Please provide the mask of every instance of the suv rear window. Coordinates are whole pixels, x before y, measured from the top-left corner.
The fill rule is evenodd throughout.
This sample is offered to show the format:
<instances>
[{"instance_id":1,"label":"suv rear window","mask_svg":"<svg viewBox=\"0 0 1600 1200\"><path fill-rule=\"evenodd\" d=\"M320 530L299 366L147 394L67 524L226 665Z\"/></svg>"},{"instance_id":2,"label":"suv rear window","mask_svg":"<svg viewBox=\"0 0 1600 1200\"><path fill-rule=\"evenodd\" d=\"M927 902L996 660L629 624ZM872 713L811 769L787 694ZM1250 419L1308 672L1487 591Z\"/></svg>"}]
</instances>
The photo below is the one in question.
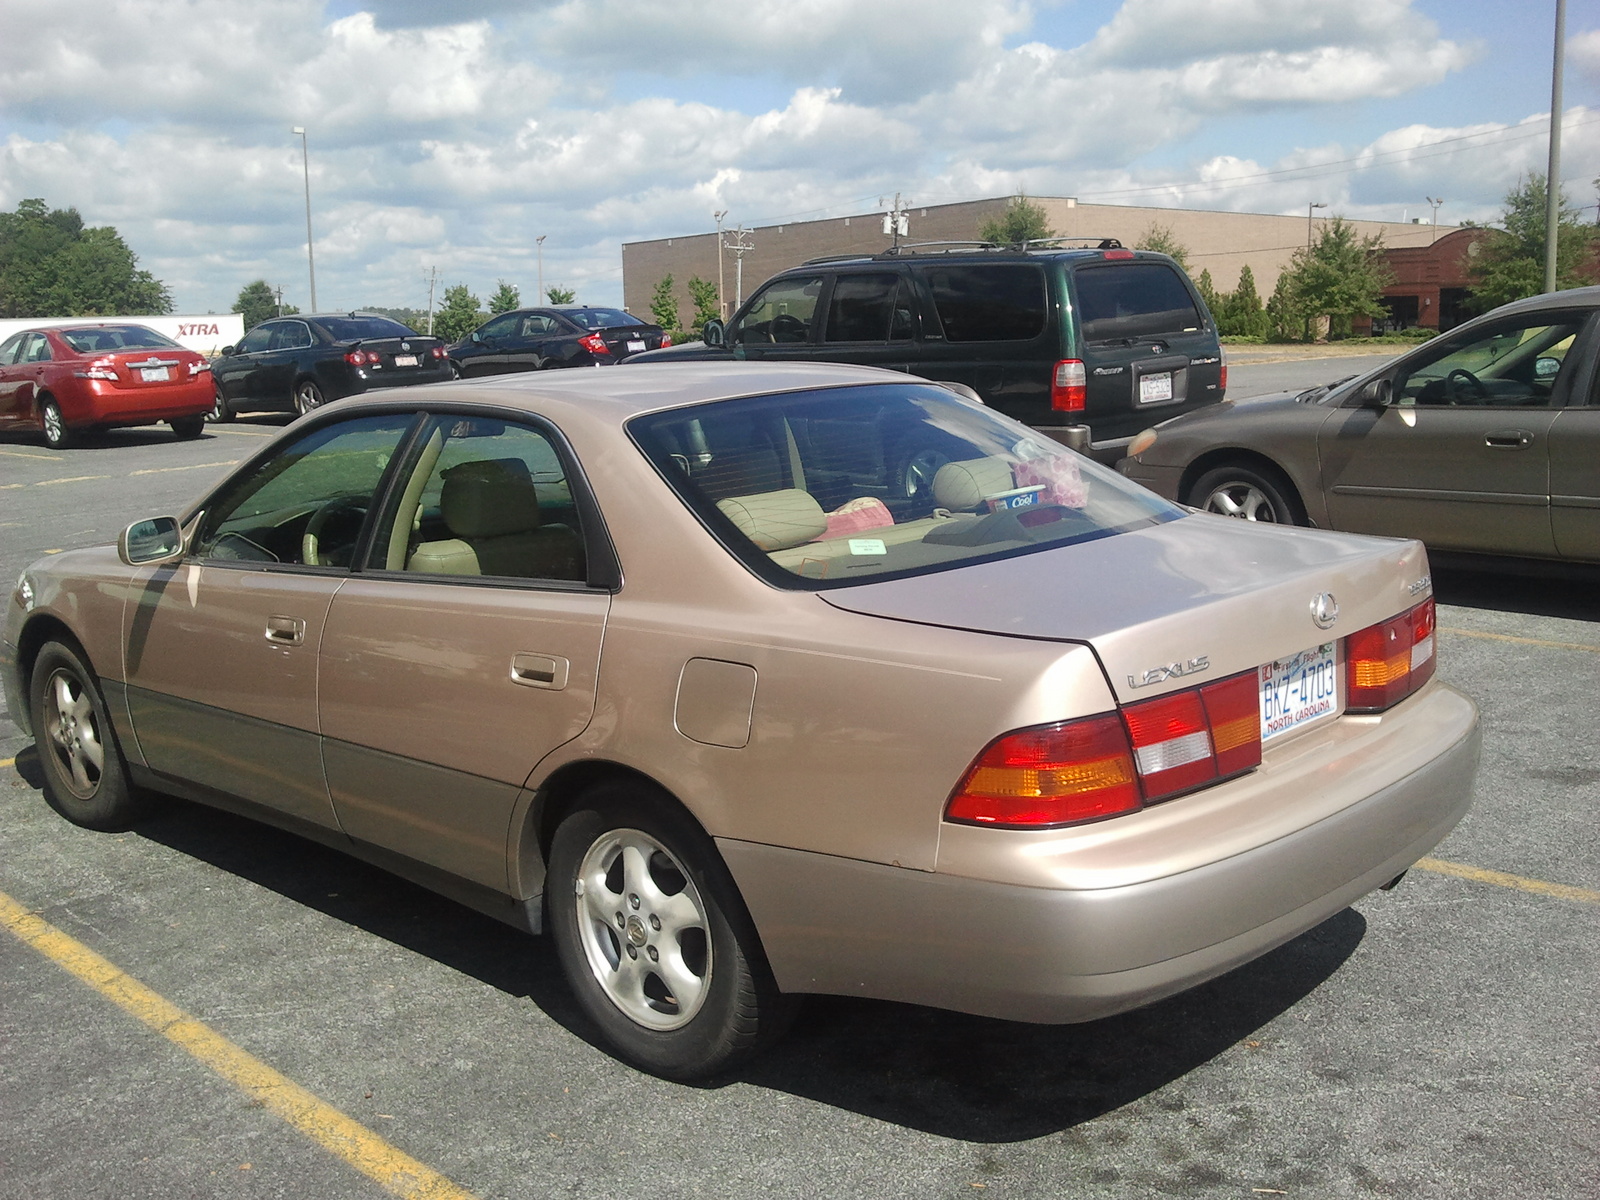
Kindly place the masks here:
<instances>
[{"instance_id":1,"label":"suv rear window","mask_svg":"<svg viewBox=\"0 0 1600 1200\"><path fill-rule=\"evenodd\" d=\"M955 342L1032 340L1044 330L1046 314L1045 276L1040 268L1027 264L994 264L990 265L946 266L927 269L926 275L946 340Z\"/></svg>"},{"instance_id":2,"label":"suv rear window","mask_svg":"<svg viewBox=\"0 0 1600 1200\"><path fill-rule=\"evenodd\" d=\"M1086 340L1095 341L1198 330L1204 323L1187 288L1172 269L1161 262L1134 262L1082 267L1075 274L1081 329Z\"/></svg>"}]
</instances>

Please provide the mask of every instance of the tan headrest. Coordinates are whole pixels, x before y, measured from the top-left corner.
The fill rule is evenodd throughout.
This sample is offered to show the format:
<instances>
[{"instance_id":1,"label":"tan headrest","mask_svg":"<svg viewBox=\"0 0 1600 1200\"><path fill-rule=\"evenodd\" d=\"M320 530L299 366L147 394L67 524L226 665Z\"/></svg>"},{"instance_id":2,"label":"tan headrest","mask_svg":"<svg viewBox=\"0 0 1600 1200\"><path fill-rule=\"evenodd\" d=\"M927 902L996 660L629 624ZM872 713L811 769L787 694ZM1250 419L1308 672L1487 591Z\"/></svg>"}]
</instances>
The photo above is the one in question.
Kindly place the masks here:
<instances>
[{"instance_id":1,"label":"tan headrest","mask_svg":"<svg viewBox=\"0 0 1600 1200\"><path fill-rule=\"evenodd\" d=\"M540 521L536 489L526 464L518 459L498 459L461 463L444 471L440 503L441 515L450 532L459 538L490 537L531 531L538 528Z\"/></svg>"},{"instance_id":2,"label":"tan headrest","mask_svg":"<svg viewBox=\"0 0 1600 1200\"><path fill-rule=\"evenodd\" d=\"M717 506L748 538L764 551L780 550L810 541L822 535L827 527L827 518L817 500L808 493L797 488L719 500Z\"/></svg>"},{"instance_id":3,"label":"tan headrest","mask_svg":"<svg viewBox=\"0 0 1600 1200\"><path fill-rule=\"evenodd\" d=\"M939 505L955 511L973 509L986 497L1015 489L1011 465L1006 459L993 456L983 458L947 463L938 470L933 481L934 496Z\"/></svg>"}]
</instances>

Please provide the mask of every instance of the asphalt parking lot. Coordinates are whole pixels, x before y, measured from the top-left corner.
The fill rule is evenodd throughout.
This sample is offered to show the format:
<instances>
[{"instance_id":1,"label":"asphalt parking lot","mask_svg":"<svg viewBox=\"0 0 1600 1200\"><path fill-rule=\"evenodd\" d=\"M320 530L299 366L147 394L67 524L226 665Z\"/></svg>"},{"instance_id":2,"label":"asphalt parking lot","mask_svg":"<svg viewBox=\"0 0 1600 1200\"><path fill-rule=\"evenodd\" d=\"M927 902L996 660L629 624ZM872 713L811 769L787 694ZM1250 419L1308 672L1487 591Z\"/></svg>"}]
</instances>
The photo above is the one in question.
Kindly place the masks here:
<instances>
[{"instance_id":1,"label":"asphalt parking lot","mask_svg":"<svg viewBox=\"0 0 1600 1200\"><path fill-rule=\"evenodd\" d=\"M1600 1197L1600 673L1600 595L1592 578L1533 579L1438 569L1440 675L1481 704L1486 749L1474 811L1423 867L1256 963L1153 1008L1080 1027L1029 1027L886 1003L818 997L775 1051L729 1078L695 1088L645 1077L608 1057L566 993L550 947L338 854L224 814L176 803L128 834L95 834L65 824L44 805L32 746L0 712L0 1197L857 1197L1484 1197ZM55 453L24 437L0 437L0 584L37 556L113 537L132 518L176 511L282 424L262 417L179 444L164 429L115 433L84 449Z\"/></svg>"}]
</instances>

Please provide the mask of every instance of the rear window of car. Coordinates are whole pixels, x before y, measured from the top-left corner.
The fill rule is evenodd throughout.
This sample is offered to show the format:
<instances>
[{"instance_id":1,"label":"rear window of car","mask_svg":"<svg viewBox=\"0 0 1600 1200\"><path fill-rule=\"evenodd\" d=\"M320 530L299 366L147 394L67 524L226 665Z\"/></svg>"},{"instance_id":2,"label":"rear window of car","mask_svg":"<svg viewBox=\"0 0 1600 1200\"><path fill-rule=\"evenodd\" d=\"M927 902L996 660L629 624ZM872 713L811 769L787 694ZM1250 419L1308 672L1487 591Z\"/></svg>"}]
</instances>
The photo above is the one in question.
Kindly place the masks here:
<instances>
[{"instance_id":1,"label":"rear window of car","mask_svg":"<svg viewBox=\"0 0 1600 1200\"><path fill-rule=\"evenodd\" d=\"M628 432L685 503L714 534L757 574L779 586L812 590L925 573L1100 538L1180 518L1184 511L1033 430L931 384L892 383L744 398L642 416L629 423Z\"/></svg>"},{"instance_id":2,"label":"rear window of car","mask_svg":"<svg viewBox=\"0 0 1600 1200\"><path fill-rule=\"evenodd\" d=\"M70 329L60 331L62 338L78 353L114 352L126 349L182 349L179 343L156 330L141 326L127 325L98 327L91 329Z\"/></svg>"},{"instance_id":3,"label":"rear window of car","mask_svg":"<svg viewBox=\"0 0 1600 1200\"><path fill-rule=\"evenodd\" d=\"M318 318L319 322L336 341L379 339L401 337L415 337L419 335L405 325L387 318L375 316L366 316Z\"/></svg>"},{"instance_id":4,"label":"rear window of car","mask_svg":"<svg viewBox=\"0 0 1600 1200\"><path fill-rule=\"evenodd\" d=\"M1161 262L1125 262L1077 268L1075 276L1079 320L1085 340L1095 341L1198 330L1204 322L1187 287L1172 268Z\"/></svg>"},{"instance_id":5,"label":"rear window of car","mask_svg":"<svg viewBox=\"0 0 1600 1200\"><path fill-rule=\"evenodd\" d=\"M1039 336L1045 326L1047 301L1044 271L1032 264L982 264L978 265L929 267L925 273L945 338L951 342L1002 341L1030 340Z\"/></svg>"},{"instance_id":6,"label":"rear window of car","mask_svg":"<svg viewBox=\"0 0 1600 1200\"><path fill-rule=\"evenodd\" d=\"M564 316L587 329L598 329L621 326L635 326L647 323L622 310L605 308L591 308L593 309L563 310Z\"/></svg>"}]
</instances>

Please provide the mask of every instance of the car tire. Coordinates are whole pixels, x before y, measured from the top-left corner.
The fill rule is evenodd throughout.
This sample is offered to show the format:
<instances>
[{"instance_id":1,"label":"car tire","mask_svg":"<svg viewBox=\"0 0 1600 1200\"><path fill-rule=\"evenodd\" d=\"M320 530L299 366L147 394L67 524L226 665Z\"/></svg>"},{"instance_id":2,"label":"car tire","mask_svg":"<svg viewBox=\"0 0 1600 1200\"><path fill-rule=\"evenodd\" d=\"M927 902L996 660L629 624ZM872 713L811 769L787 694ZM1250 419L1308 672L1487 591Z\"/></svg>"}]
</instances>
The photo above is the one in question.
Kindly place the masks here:
<instances>
[{"instance_id":1,"label":"car tire","mask_svg":"<svg viewBox=\"0 0 1600 1200\"><path fill-rule=\"evenodd\" d=\"M667 797L639 785L617 781L591 788L557 827L550 849L547 894L550 920L559 958L578 1002L620 1056L644 1070L672 1079L693 1079L717 1073L782 1033L799 1004L773 984L754 927L711 840Z\"/></svg>"},{"instance_id":2,"label":"car tire","mask_svg":"<svg viewBox=\"0 0 1600 1200\"><path fill-rule=\"evenodd\" d=\"M1230 464L1210 470L1198 477L1185 496L1185 503L1203 511L1246 520L1289 525L1305 523L1292 485L1276 471L1254 465Z\"/></svg>"},{"instance_id":3,"label":"car tire","mask_svg":"<svg viewBox=\"0 0 1600 1200\"><path fill-rule=\"evenodd\" d=\"M74 431L67 426L58 404L54 399L47 398L40 404L40 418L45 444L52 449L63 449L70 448L76 444L78 439Z\"/></svg>"},{"instance_id":4,"label":"car tire","mask_svg":"<svg viewBox=\"0 0 1600 1200\"><path fill-rule=\"evenodd\" d=\"M297 415L303 416L320 407L326 402L323 391L314 380L305 379L296 384L293 395L294 408Z\"/></svg>"},{"instance_id":5,"label":"car tire","mask_svg":"<svg viewBox=\"0 0 1600 1200\"><path fill-rule=\"evenodd\" d=\"M236 414L232 406L220 385L214 387L214 399L213 408L207 419L215 423L227 423L235 420Z\"/></svg>"},{"instance_id":6,"label":"car tire","mask_svg":"<svg viewBox=\"0 0 1600 1200\"><path fill-rule=\"evenodd\" d=\"M449 379L452 381L460 380L463 376L462 367L455 361L451 359L448 363Z\"/></svg>"},{"instance_id":7,"label":"car tire","mask_svg":"<svg viewBox=\"0 0 1600 1200\"><path fill-rule=\"evenodd\" d=\"M170 420L168 423L177 439L182 440L193 440L198 438L202 435L207 419L204 414Z\"/></svg>"},{"instance_id":8,"label":"car tire","mask_svg":"<svg viewBox=\"0 0 1600 1200\"><path fill-rule=\"evenodd\" d=\"M150 798L132 785L98 682L79 646L54 640L43 647L35 661L30 679L30 713L43 774L43 790L47 803L68 821L88 828L109 831L126 829L151 809Z\"/></svg>"}]
</instances>

